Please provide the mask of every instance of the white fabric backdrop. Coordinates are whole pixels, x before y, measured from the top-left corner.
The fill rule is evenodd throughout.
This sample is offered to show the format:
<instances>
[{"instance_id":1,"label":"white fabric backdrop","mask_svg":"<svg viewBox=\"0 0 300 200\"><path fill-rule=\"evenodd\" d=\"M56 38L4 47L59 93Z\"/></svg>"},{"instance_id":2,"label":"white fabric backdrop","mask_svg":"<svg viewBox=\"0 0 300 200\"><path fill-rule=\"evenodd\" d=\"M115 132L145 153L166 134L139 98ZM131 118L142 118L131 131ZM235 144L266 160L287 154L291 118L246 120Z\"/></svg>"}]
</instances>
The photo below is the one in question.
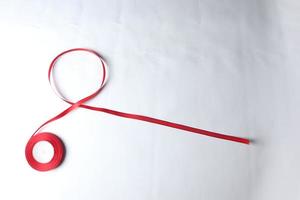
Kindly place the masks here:
<instances>
[{"instance_id":1,"label":"white fabric backdrop","mask_svg":"<svg viewBox=\"0 0 300 200\"><path fill-rule=\"evenodd\" d=\"M300 70L299 66L300 28L300 2L289 0L231 0L227 1L207 0L154 0L150 1L120 0L78 0L68 1L50 0L21 1L1 0L0 5L0 70L1 109L0 144L1 163L0 168L0 199L70 199L75 200L92 199L129 200L138 199L161 200L200 200L233 200L300 199L300 175L298 119L300 114ZM55 170L43 173L32 170L25 160L24 151L25 145L32 132L43 122L68 106L56 97L49 87L46 76L50 60L61 51L76 47L88 47L99 51L108 62L110 69L110 81L101 95L88 104L166 119L209 130L251 138L254 142L250 146L219 140L159 126L80 109L47 127L47 131L54 132L63 139L67 147L67 156L62 166ZM74 99L95 87L98 77L96 65L92 58L81 57L84 62L70 66L62 63L55 73L60 86L67 96ZM83 55L73 55L74 63Z\"/></svg>"}]
</instances>

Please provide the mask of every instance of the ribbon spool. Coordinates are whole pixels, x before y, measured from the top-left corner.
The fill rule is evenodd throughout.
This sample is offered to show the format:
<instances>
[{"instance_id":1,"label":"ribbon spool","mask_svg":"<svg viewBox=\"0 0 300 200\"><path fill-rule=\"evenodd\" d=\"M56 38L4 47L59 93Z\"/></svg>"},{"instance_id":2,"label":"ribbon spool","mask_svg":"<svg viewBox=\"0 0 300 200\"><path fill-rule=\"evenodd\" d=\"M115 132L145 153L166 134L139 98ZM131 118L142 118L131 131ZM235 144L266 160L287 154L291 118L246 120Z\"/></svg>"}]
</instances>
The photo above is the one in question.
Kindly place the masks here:
<instances>
[{"instance_id":1,"label":"ribbon spool","mask_svg":"<svg viewBox=\"0 0 300 200\"><path fill-rule=\"evenodd\" d=\"M48 80L50 85L58 97L70 105L69 107L54 117L50 119L41 125L33 134L29 140L26 146L25 153L26 158L30 166L35 169L39 171L47 171L55 168L59 166L62 162L64 157L65 151L63 143L59 137L52 133L44 132L39 132L44 126L50 123L63 117L72 111L79 107L95 111L102 112L120 117L133 119L169 127L186 131L193 133L204 135L221 139L245 144L250 144L250 140L245 138L222 134L201 129L196 128L189 126L150 117L141 115L126 113L118 111L100 107L89 106L84 103L90 100L100 93L104 86L106 82L107 66L103 58L95 51L90 49L82 48L75 48L63 52L56 56L51 63L48 72ZM58 59L62 56L66 54L75 51L82 51L90 53L94 55L99 59L103 73L102 74L102 79L97 90L89 96L85 97L74 103L65 98L57 89L52 83L52 72ZM47 141L53 146L54 150L54 154L52 159L47 163L41 163L37 161L34 157L32 152L34 145L41 141Z\"/></svg>"},{"instance_id":2,"label":"ribbon spool","mask_svg":"<svg viewBox=\"0 0 300 200\"><path fill-rule=\"evenodd\" d=\"M27 160L31 167L39 171L47 171L51 169L53 169L57 167L62 163L65 153L65 151L63 143L59 137L52 133L47 132L43 132L33 136L28 142L26 146L26 150L25 151ZM34 158L33 153L33 149L36 144L41 141L45 141L49 142L52 146L54 150L54 153L52 159L47 163L43 163L39 162Z\"/></svg>"}]
</instances>

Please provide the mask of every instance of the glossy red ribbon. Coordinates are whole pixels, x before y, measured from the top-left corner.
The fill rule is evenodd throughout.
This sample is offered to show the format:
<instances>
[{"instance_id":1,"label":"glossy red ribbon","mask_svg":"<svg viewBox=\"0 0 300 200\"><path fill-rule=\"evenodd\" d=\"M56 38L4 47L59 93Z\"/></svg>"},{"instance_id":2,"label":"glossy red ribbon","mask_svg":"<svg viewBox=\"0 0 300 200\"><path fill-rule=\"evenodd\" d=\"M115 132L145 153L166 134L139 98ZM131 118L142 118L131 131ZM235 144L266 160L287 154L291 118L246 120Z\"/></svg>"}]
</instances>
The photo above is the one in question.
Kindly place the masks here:
<instances>
[{"instance_id":1,"label":"glossy red ribbon","mask_svg":"<svg viewBox=\"0 0 300 200\"><path fill-rule=\"evenodd\" d=\"M52 133L47 132L43 132L43 133L36 134L35 136L31 137L26 146L26 148L25 152L27 160L31 167L39 171L49 171L47 170L53 169L60 165L63 160L65 153L64 145L63 144L59 137ZM41 141L45 141L49 142L52 146L54 150L54 154L51 160L47 163L41 163L36 160L33 155L33 149L36 143L37 143Z\"/></svg>"},{"instance_id":2,"label":"glossy red ribbon","mask_svg":"<svg viewBox=\"0 0 300 200\"><path fill-rule=\"evenodd\" d=\"M90 100L100 93L104 86L106 81L107 75L107 66L100 54L93 50L84 48L75 48L63 52L56 56L51 63L48 72L48 79L51 86L60 99L72 105L54 117L50 119L41 125L34 133L29 140L26 146L25 154L28 162L31 167L37 170L41 171L45 171L53 169L60 165L63 159L64 155L64 147L62 142L57 136L52 133L39 132L41 128L50 123L63 117L75 109L79 107L91 110L102 112L121 117L133 119L161 125L194 133L199 134L235 142L246 144L250 144L250 140L245 138L222 134L201 129L185 125L167 121L146 116L134 114L126 113L118 111L100 107L89 106L84 103ZM75 103L70 101L64 97L60 93L52 83L52 72L58 59L62 56L66 54L75 51L82 51L91 53L98 57L103 71L101 83L96 91L90 95L81 99ZM52 159L47 163L41 163L35 160L32 154L33 146L40 141L47 141L51 143L54 149L54 155Z\"/></svg>"}]
</instances>

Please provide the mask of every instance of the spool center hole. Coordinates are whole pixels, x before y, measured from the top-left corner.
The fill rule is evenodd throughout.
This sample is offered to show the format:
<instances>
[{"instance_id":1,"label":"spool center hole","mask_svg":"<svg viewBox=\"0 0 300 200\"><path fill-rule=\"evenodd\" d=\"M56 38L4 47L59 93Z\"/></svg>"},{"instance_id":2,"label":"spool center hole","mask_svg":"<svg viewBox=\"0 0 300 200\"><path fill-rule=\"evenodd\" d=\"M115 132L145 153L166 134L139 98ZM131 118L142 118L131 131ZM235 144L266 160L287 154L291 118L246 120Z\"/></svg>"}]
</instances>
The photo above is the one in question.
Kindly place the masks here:
<instances>
[{"instance_id":1,"label":"spool center hole","mask_svg":"<svg viewBox=\"0 0 300 200\"><path fill-rule=\"evenodd\" d=\"M45 141L41 141L37 143L36 143L33 149L33 155L36 160L37 161L41 163L46 163L50 162L54 155L54 149L52 145L49 142Z\"/></svg>"}]
</instances>

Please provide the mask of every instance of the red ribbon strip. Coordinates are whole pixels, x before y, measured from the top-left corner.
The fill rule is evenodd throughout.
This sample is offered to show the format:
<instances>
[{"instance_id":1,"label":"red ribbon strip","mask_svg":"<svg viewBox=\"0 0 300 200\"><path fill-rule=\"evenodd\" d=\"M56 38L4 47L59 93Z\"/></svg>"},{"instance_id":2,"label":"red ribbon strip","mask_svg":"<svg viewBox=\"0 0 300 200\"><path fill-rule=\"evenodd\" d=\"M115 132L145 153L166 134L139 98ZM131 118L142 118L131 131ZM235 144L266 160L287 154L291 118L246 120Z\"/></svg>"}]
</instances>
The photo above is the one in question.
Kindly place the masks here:
<instances>
[{"instance_id":1,"label":"red ribbon strip","mask_svg":"<svg viewBox=\"0 0 300 200\"><path fill-rule=\"evenodd\" d=\"M55 135L51 133L39 132L41 128L50 123L63 117L72 111L79 107L91 110L102 112L121 117L133 119L161 125L173 128L217 138L231 141L246 144L250 144L250 140L245 138L222 134L201 129L196 128L189 126L167 121L146 116L134 114L126 113L118 111L100 107L89 106L84 103L90 100L100 93L103 88L104 88L106 80L106 68L107 66L103 58L95 51L90 49L82 48L75 48L63 52L56 56L51 63L48 72L48 79L51 86L54 90L58 97L64 101L72 105L54 117L50 119L41 125L34 133L29 140L26 146L25 152L26 158L30 166L35 169L41 171L47 171L58 167L61 163L64 157L64 146L61 140ZM75 103L70 101L63 96L56 88L52 83L52 72L58 59L62 56L66 54L75 51L82 51L91 53L98 57L101 63L102 71L103 69L102 79L101 83L99 87L95 92L88 96L83 98ZM48 141L53 146L54 150L54 155L52 159L47 163L41 163L35 160L32 151L35 144L41 141Z\"/></svg>"}]
</instances>

